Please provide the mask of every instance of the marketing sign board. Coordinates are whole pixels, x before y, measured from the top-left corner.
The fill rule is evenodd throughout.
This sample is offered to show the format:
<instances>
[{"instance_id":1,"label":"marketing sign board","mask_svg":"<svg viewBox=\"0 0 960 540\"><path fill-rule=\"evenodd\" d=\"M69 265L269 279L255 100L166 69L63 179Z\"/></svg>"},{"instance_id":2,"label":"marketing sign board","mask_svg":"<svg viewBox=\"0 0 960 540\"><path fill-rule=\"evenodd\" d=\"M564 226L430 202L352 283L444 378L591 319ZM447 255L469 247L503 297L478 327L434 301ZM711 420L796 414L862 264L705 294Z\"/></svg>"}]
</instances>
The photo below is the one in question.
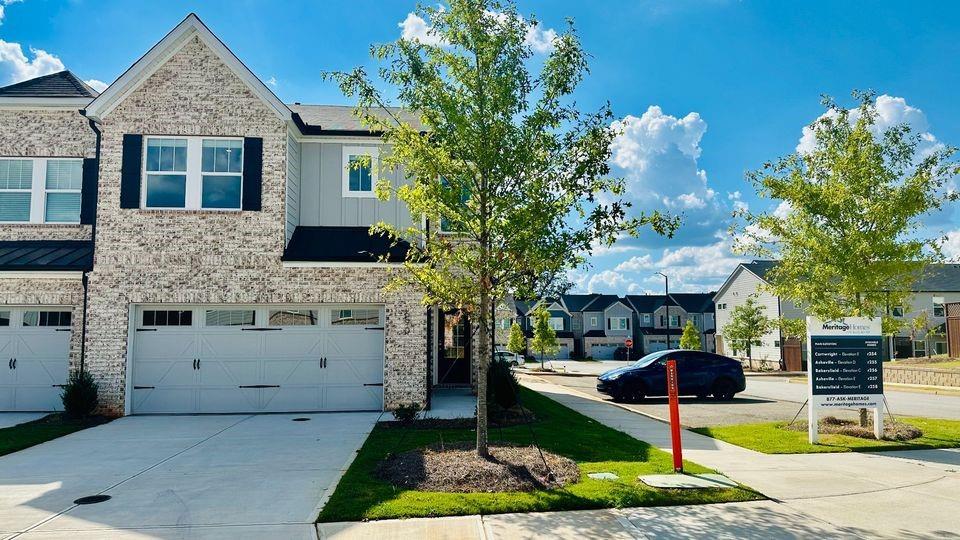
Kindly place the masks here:
<instances>
[{"instance_id":1,"label":"marketing sign board","mask_svg":"<svg viewBox=\"0 0 960 540\"><path fill-rule=\"evenodd\" d=\"M875 409L875 422L879 425L883 402L883 385L881 351L882 343L881 320L877 319L851 317L834 321L822 321L813 317L807 317L808 351L808 380L810 395L811 442L815 442L816 410L823 407L864 408Z\"/></svg>"}]
</instances>

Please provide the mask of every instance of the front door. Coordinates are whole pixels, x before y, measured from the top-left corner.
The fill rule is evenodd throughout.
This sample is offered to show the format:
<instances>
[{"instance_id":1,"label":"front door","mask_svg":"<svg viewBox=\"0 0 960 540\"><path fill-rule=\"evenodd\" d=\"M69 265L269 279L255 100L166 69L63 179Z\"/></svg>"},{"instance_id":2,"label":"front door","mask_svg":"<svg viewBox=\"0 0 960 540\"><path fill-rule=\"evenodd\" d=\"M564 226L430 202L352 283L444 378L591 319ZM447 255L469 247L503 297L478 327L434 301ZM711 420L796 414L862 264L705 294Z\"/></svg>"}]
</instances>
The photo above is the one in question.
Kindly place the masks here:
<instances>
[{"instance_id":1,"label":"front door","mask_svg":"<svg viewBox=\"0 0 960 540\"><path fill-rule=\"evenodd\" d=\"M441 313L438 336L437 385L469 385L471 376L470 369L470 337L468 317L462 312Z\"/></svg>"}]
</instances>

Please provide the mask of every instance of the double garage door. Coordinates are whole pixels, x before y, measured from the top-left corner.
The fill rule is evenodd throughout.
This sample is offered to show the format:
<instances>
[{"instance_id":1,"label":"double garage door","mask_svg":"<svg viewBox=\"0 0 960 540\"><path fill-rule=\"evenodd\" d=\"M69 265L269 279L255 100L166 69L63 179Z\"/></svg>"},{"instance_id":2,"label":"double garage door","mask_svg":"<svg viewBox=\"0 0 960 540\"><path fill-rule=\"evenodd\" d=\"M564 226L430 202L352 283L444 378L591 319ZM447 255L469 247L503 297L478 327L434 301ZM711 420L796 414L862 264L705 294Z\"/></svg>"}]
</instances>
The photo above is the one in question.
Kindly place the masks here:
<instances>
[{"instance_id":1,"label":"double garage door","mask_svg":"<svg viewBox=\"0 0 960 540\"><path fill-rule=\"evenodd\" d=\"M0 307L0 411L53 411L62 409L61 394L63 385L67 382L72 313L70 308L28 307Z\"/></svg>"},{"instance_id":2,"label":"double garage door","mask_svg":"<svg viewBox=\"0 0 960 540\"><path fill-rule=\"evenodd\" d=\"M383 409L384 334L382 306L370 305L318 306L139 306L135 311L132 362L132 413L219 413L377 410Z\"/></svg>"}]
</instances>

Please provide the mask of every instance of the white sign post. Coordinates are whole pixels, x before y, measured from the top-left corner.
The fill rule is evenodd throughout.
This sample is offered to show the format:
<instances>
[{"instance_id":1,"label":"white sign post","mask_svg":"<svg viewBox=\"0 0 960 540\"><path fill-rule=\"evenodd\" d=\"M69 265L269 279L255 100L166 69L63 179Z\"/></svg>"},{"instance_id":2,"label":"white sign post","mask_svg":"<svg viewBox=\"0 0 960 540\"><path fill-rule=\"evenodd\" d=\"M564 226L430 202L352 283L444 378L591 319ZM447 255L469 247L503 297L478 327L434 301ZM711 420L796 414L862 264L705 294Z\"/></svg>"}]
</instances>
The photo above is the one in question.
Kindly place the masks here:
<instances>
[{"instance_id":1,"label":"white sign post","mask_svg":"<svg viewBox=\"0 0 960 540\"><path fill-rule=\"evenodd\" d=\"M808 434L811 445L818 441L818 409L823 408L866 408L874 410L874 435L879 440L883 433L882 414L883 410L882 343L881 319L851 317L835 321L822 321L814 317L807 317L809 420Z\"/></svg>"}]
</instances>

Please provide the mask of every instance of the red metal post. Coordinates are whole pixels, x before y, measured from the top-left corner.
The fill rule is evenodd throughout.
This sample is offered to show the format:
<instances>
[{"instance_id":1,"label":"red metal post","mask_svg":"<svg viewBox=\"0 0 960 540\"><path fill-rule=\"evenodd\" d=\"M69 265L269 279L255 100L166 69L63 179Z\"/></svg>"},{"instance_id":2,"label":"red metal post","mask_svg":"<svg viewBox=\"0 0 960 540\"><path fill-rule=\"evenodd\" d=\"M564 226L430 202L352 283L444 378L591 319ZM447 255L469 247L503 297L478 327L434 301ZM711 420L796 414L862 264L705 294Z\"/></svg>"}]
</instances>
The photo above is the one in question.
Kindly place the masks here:
<instances>
[{"instance_id":1,"label":"red metal post","mask_svg":"<svg viewBox=\"0 0 960 540\"><path fill-rule=\"evenodd\" d=\"M669 360L666 362L670 420L674 469L676 473L683 473L682 450L680 427L678 389L678 382L676 364L676 360Z\"/></svg>"}]
</instances>

